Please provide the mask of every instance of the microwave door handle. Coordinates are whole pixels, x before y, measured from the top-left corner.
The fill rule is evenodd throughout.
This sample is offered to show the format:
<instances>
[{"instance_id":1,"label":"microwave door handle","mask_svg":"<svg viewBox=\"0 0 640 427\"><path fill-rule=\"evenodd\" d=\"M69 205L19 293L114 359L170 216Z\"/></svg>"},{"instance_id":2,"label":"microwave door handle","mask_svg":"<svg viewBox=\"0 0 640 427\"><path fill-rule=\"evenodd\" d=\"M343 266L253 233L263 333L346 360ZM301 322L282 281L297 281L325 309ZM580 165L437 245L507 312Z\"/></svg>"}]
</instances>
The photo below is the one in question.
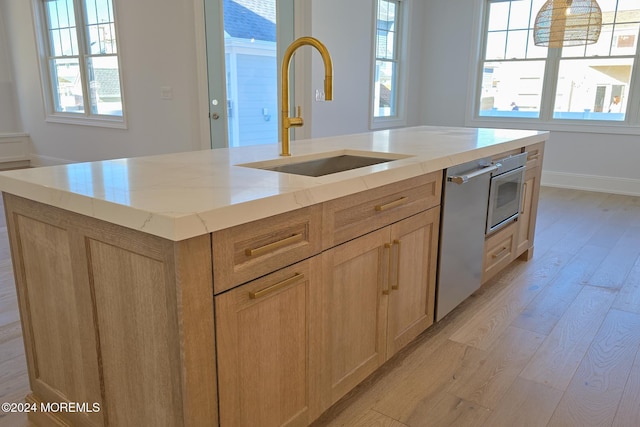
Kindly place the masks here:
<instances>
[{"instance_id":1,"label":"microwave door handle","mask_svg":"<svg viewBox=\"0 0 640 427\"><path fill-rule=\"evenodd\" d=\"M466 183L470 180L482 175L495 171L501 168L503 166L499 163L496 163L491 166L479 169L471 173L463 175L452 176L448 176L447 179L448 182L452 182L460 185Z\"/></svg>"}]
</instances>

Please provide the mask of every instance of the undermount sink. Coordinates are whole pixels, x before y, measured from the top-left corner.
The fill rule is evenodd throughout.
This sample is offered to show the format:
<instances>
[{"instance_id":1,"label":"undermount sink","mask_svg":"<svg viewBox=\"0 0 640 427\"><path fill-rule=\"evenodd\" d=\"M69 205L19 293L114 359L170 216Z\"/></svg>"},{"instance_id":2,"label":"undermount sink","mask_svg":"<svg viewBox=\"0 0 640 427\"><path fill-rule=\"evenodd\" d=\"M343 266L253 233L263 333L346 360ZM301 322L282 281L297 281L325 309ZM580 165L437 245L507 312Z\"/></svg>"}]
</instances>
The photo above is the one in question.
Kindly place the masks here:
<instances>
[{"instance_id":1,"label":"undermount sink","mask_svg":"<svg viewBox=\"0 0 640 427\"><path fill-rule=\"evenodd\" d=\"M313 177L317 177L331 174L398 160L410 156L385 153L370 153L373 154L379 154L385 157L378 157L367 155L343 153L336 155L291 163L284 163L280 160L269 162L238 165L248 167L279 172Z\"/></svg>"}]
</instances>

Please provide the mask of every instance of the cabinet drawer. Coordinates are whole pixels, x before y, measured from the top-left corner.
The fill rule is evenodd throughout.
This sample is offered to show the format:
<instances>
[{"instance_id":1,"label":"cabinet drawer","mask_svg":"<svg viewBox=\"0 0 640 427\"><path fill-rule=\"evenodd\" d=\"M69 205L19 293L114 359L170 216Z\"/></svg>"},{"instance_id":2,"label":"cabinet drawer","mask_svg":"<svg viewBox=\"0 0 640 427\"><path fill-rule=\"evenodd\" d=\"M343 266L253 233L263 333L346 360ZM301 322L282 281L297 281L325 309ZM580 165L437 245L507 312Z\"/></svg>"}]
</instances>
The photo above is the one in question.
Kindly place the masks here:
<instances>
[{"instance_id":1,"label":"cabinet drawer","mask_svg":"<svg viewBox=\"0 0 640 427\"><path fill-rule=\"evenodd\" d=\"M523 151L525 151L529 154L527 155L526 168L529 169L541 166L542 164L544 148L544 142L539 143L524 147Z\"/></svg>"},{"instance_id":2,"label":"cabinet drawer","mask_svg":"<svg viewBox=\"0 0 640 427\"><path fill-rule=\"evenodd\" d=\"M321 251L322 208L320 204L215 232L212 235L214 290L216 294L316 254Z\"/></svg>"},{"instance_id":3,"label":"cabinet drawer","mask_svg":"<svg viewBox=\"0 0 640 427\"><path fill-rule=\"evenodd\" d=\"M485 240L485 245L483 265L482 283L486 282L514 259L516 234L517 230L517 222L513 222Z\"/></svg>"},{"instance_id":4,"label":"cabinet drawer","mask_svg":"<svg viewBox=\"0 0 640 427\"><path fill-rule=\"evenodd\" d=\"M323 234L324 248L329 248L367 233L440 204L442 181L442 170L413 178L337 199L324 203L323 224Z\"/></svg>"}]
</instances>

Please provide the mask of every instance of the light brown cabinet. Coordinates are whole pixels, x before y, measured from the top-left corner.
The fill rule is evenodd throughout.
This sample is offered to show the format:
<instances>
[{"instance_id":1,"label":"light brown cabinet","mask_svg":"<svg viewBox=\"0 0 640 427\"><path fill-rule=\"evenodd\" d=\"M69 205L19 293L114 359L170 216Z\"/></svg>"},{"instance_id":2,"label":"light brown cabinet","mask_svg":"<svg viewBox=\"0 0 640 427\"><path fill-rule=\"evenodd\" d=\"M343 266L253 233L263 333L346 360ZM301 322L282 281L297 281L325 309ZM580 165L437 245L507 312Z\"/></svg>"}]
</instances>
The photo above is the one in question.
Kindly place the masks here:
<instances>
[{"instance_id":1,"label":"light brown cabinet","mask_svg":"<svg viewBox=\"0 0 640 427\"><path fill-rule=\"evenodd\" d=\"M518 230L516 221L504 227L485 239L485 243L483 263L482 283L485 282L495 275L505 267L512 262L515 257L516 243L516 235Z\"/></svg>"},{"instance_id":2,"label":"light brown cabinet","mask_svg":"<svg viewBox=\"0 0 640 427\"><path fill-rule=\"evenodd\" d=\"M365 378L400 348L408 343L433 322L439 215L439 202L442 173L436 172L237 227L213 234L213 252L220 420L221 426L289 426L306 425ZM307 258L290 266L292 256ZM299 254L296 247L307 251Z\"/></svg>"},{"instance_id":3,"label":"light brown cabinet","mask_svg":"<svg viewBox=\"0 0 640 427\"><path fill-rule=\"evenodd\" d=\"M330 406L433 323L439 220L439 208L436 207L350 241L323 253L322 316L323 379L322 390L324 407Z\"/></svg>"},{"instance_id":4,"label":"light brown cabinet","mask_svg":"<svg viewBox=\"0 0 640 427\"><path fill-rule=\"evenodd\" d=\"M320 253L322 246L321 228L322 224L322 205L314 205L293 211L214 232L212 236L212 246L214 289L216 294L224 291L290 264Z\"/></svg>"},{"instance_id":5,"label":"light brown cabinet","mask_svg":"<svg viewBox=\"0 0 640 427\"><path fill-rule=\"evenodd\" d=\"M544 148L544 143L540 143L525 147L524 150L528 152L527 158L523 200L523 205L518 223L516 251L517 256L524 260L529 260L533 255L533 246L539 196Z\"/></svg>"},{"instance_id":6,"label":"light brown cabinet","mask_svg":"<svg viewBox=\"0 0 640 427\"><path fill-rule=\"evenodd\" d=\"M524 147L519 152L528 152L524 179L521 211L516 221L486 238L483 263L482 284L493 277L516 258L528 260L533 256L533 246L537 213L544 148L544 142ZM518 154L513 151L508 153L500 154L496 158L503 157L509 154Z\"/></svg>"},{"instance_id":7,"label":"light brown cabinet","mask_svg":"<svg viewBox=\"0 0 640 427\"><path fill-rule=\"evenodd\" d=\"M320 347L318 340L313 338L319 336L317 320L320 316L320 256L315 256L306 260L282 269L215 297L220 421L221 426L305 426L320 414L317 383L320 377L319 355Z\"/></svg>"},{"instance_id":8,"label":"light brown cabinet","mask_svg":"<svg viewBox=\"0 0 640 427\"><path fill-rule=\"evenodd\" d=\"M100 411L29 412L29 420L37 426L210 426L218 422L217 404L214 319L212 307L211 238L205 235L179 242L174 242L5 193L4 198L31 390L25 401L40 407L40 402L75 402L99 405Z\"/></svg>"}]
</instances>

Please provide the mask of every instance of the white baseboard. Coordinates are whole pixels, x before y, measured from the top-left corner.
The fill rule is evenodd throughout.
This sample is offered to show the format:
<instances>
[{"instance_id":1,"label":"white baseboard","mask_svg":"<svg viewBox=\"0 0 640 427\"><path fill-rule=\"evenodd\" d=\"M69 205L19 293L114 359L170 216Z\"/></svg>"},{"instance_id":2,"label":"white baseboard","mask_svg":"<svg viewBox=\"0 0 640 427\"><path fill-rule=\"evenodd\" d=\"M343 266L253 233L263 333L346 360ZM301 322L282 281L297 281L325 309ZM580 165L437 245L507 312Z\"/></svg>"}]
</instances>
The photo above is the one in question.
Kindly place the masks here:
<instances>
[{"instance_id":1,"label":"white baseboard","mask_svg":"<svg viewBox=\"0 0 640 427\"><path fill-rule=\"evenodd\" d=\"M31 153L30 156L31 166L34 167L52 166L76 163L78 163L70 160L40 155L35 154Z\"/></svg>"},{"instance_id":2,"label":"white baseboard","mask_svg":"<svg viewBox=\"0 0 640 427\"><path fill-rule=\"evenodd\" d=\"M27 162L30 160L29 153L29 144L30 140L28 134L18 133L0 133L0 164L14 164Z\"/></svg>"},{"instance_id":3,"label":"white baseboard","mask_svg":"<svg viewBox=\"0 0 640 427\"><path fill-rule=\"evenodd\" d=\"M635 179L577 174L549 171L542 170L541 186L565 188L625 195L640 196L640 179Z\"/></svg>"}]
</instances>

